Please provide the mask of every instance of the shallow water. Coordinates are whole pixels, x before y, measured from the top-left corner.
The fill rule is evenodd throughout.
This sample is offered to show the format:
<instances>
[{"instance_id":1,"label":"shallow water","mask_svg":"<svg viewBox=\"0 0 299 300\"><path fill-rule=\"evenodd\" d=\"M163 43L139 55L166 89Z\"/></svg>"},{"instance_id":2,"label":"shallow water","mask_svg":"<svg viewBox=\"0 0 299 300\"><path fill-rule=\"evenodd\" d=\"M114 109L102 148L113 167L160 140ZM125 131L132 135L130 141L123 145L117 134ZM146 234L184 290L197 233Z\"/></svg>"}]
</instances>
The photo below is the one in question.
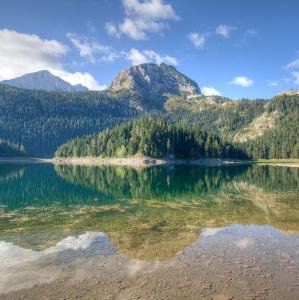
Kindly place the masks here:
<instances>
[{"instance_id":1,"label":"shallow water","mask_svg":"<svg viewBox=\"0 0 299 300\"><path fill-rule=\"evenodd\" d=\"M299 299L299 168L259 166L203 167L195 166L159 166L143 169L136 169L124 167L98 167L56 166L44 165L0 165L0 299L81 299L231 299Z\"/></svg>"}]
</instances>

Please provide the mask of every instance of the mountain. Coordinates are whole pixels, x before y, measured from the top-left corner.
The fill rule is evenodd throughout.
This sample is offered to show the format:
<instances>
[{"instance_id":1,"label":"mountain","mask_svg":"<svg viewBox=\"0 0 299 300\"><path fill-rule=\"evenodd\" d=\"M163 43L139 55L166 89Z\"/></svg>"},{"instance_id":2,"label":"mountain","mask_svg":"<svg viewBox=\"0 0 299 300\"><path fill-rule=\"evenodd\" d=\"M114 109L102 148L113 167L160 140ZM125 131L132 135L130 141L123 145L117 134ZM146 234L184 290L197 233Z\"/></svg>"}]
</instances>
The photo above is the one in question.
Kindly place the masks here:
<instances>
[{"instance_id":1,"label":"mountain","mask_svg":"<svg viewBox=\"0 0 299 300\"><path fill-rule=\"evenodd\" d=\"M144 63L146 64L137 65L121 71L112 82L109 88L111 91L128 90L133 91L139 96L140 100L139 106L144 107L163 107L164 103L169 97L174 95L186 97L191 97L201 95L201 91L196 82L185 75L177 71L175 67L169 65L163 64L158 65L150 63Z\"/></svg>"},{"instance_id":2,"label":"mountain","mask_svg":"<svg viewBox=\"0 0 299 300\"><path fill-rule=\"evenodd\" d=\"M162 116L168 121L186 126L195 126L201 130L221 137L223 141L236 144L253 158L286 158L299 156L299 94L289 95L285 93L270 100L256 99L231 100L225 97L201 95L198 85L188 77L180 73L173 67L166 65L142 64L123 71L116 76L108 90L102 91L89 91L81 93L70 93L39 90L22 89L6 85L0 83L0 139L6 140L12 143L24 146L26 153L30 156L52 156L58 146L76 137L75 144L79 138L85 135L95 134L103 130L145 115Z\"/></svg>"},{"instance_id":3,"label":"mountain","mask_svg":"<svg viewBox=\"0 0 299 300\"><path fill-rule=\"evenodd\" d=\"M242 159L246 158L257 159L277 159L299 158L299 95L284 95L274 98L269 101L261 100L242 100L231 102L226 105L211 104L194 111L183 108L166 113L155 115L148 119L140 119L97 134L74 139L59 147L56 153L57 156L68 157L100 156L117 157L131 156L136 154L154 157L164 157L170 155L183 158L225 157Z\"/></svg>"},{"instance_id":4,"label":"mountain","mask_svg":"<svg viewBox=\"0 0 299 300\"><path fill-rule=\"evenodd\" d=\"M0 157L18 157L25 156L26 154L23 146L18 144L12 143L11 142L6 140L0 139Z\"/></svg>"},{"instance_id":5,"label":"mountain","mask_svg":"<svg viewBox=\"0 0 299 300\"><path fill-rule=\"evenodd\" d=\"M121 122L125 122L138 116L138 112L126 103L133 97L130 93L121 92L117 93L112 93L108 91L92 91L76 93L57 92L40 90L21 89L6 85L0 84L0 139L4 139L16 144L22 144L28 156L47 157L53 155L58 146L72 138L88 134L95 133L109 127L114 126Z\"/></svg>"},{"instance_id":6,"label":"mountain","mask_svg":"<svg viewBox=\"0 0 299 300\"><path fill-rule=\"evenodd\" d=\"M12 86L25 89L31 89L51 91L77 92L82 91L88 91L87 88L79 84L74 86L65 81L46 70L36 72L32 73L29 73L17 78L9 80L5 80L0 83Z\"/></svg>"},{"instance_id":7,"label":"mountain","mask_svg":"<svg viewBox=\"0 0 299 300\"><path fill-rule=\"evenodd\" d=\"M277 96L284 95L299 95L299 89L286 89L288 90L284 90L280 92Z\"/></svg>"}]
</instances>

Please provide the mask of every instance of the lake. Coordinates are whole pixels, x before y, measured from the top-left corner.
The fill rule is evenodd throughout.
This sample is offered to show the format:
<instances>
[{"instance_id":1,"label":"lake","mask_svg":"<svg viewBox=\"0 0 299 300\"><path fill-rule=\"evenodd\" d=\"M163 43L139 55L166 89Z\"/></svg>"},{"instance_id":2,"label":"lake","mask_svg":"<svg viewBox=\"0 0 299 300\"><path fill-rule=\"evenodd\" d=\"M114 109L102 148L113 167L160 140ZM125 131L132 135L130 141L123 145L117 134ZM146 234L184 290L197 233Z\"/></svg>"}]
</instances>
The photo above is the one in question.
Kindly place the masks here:
<instances>
[{"instance_id":1,"label":"lake","mask_svg":"<svg viewBox=\"0 0 299 300\"><path fill-rule=\"evenodd\" d=\"M189 165L179 166L153 166L146 169L109 166L96 167L41 164L16 165L10 164L0 164L0 299L217 299L298 299L299 291L299 168L250 165L222 167L206 167Z\"/></svg>"}]
</instances>

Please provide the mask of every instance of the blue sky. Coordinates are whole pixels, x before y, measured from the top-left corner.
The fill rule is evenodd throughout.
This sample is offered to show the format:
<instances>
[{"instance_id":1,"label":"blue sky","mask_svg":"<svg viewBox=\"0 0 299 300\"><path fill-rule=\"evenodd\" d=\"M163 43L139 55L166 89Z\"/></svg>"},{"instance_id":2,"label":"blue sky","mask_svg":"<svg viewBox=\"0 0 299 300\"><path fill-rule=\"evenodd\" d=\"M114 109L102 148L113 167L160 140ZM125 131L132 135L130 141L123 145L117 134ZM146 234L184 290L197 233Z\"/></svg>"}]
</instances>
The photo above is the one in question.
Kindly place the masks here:
<instances>
[{"instance_id":1,"label":"blue sky","mask_svg":"<svg viewBox=\"0 0 299 300\"><path fill-rule=\"evenodd\" d=\"M81 83L92 89L100 89L108 85L119 70L143 62L168 63L176 65L178 70L194 79L206 93L218 93L233 98L269 98L282 89L291 88L299 88L299 40L298 36L299 22L298 14L299 8L299 1L295 0L276 1L272 0L184 0L149 0L145 1L139 0L38 0L2 0L0 14L0 80L7 79L42 69L47 69L73 84Z\"/></svg>"}]
</instances>

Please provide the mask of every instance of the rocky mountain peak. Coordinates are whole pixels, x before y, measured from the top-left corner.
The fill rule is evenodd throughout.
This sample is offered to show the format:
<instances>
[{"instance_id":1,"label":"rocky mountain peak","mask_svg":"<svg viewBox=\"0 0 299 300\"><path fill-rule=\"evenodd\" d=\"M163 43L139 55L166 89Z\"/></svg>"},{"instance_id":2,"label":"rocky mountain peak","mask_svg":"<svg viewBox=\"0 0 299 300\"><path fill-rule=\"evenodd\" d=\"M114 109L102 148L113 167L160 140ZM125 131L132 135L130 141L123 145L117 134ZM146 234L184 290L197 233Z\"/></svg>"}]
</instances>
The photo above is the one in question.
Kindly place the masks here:
<instances>
[{"instance_id":1,"label":"rocky mountain peak","mask_svg":"<svg viewBox=\"0 0 299 300\"><path fill-rule=\"evenodd\" d=\"M1 83L20 88L27 89L34 89L50 91L64 91L68 92L87 91L87 88L79 84L74 86L67 82L63 80L59 77L54 75L47 70L42 70L35 72L26 74L22 76L9 80L2 81Z\"/></svg>"},{"instance_id":2,"label":"rocky mountain peak","mask_svg":"<svg viewBox=\"0 0 299 300\"><path fill-rule=\"evenodd\" d=\"M113 91L117 91L125 89L135 91L144 99L152 99L157 97L166 96L167 94L176 95L200 95L201 91L196 82L185 75L177 71L175 67L165 64L158 65L151 63L147 63L143 64L137 65L121 71L112 82L109 89Z\"/></svg>"},{"instance_id":3,"label":"rocky mountain peak","mask_svg":"<svg viewBox=\"0 0 299 300\"><path fill-rule=\"evenodd\" d=\"M288 90L284 90L277 94L277 96L286 95L299 95L299 89L286 89Z\"/></svg>"}]
</instances>

